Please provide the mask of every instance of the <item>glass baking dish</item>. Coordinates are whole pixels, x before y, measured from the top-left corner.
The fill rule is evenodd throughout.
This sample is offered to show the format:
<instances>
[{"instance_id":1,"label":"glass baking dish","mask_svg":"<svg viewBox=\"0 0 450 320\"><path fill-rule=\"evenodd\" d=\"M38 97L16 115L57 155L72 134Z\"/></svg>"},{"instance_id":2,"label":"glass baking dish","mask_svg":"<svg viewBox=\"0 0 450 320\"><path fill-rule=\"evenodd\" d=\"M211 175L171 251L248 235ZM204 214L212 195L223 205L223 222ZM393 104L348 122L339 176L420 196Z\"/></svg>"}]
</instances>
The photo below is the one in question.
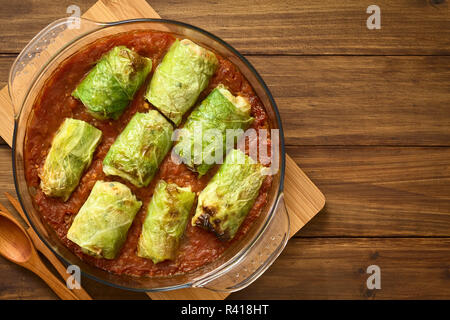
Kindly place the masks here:
<instances>
[{"instance_id":1,"label":"glass baking dish","mask_svg":"<svg viewBox=\"0 0 450 320\"><path fill-rule=\"evenodd\" d=\"M133 291L160 291L194 287L201 287L216 291L231 292L243 289L254 281L274 262L285 246L289 237L289 220L283 197L283 185L285 166L284 138L280 116L274 100L267 86L252 65L237 51L224 41L204 30L181 22L159 19L139 19L108 23L102 23L81 18L65 18L54 22L42 30L22 51L12 66L9 78L9 93L14 107L15 125L13 143L13 168L16 190L23 209L27 215L33 227L45 244L55 252L66 264L79 266L84 275L106 284ZM32 115L32 106L46 79L54 72L61 62L81 48L99 38L118 33L142 29L168 32L190 39L217 52L235 64L250 83L264 105L272 128L279 130L279 146L272 152L278 152L279 168L273 177L273 181L266 207L243 239L231 247L217 260L188 273L163 277L136 277L113 274L85 263L62 244L54 232L41 218L38 212L34 209L25 178L23 152L27 124Z\"/></svg>"}]
</instances>

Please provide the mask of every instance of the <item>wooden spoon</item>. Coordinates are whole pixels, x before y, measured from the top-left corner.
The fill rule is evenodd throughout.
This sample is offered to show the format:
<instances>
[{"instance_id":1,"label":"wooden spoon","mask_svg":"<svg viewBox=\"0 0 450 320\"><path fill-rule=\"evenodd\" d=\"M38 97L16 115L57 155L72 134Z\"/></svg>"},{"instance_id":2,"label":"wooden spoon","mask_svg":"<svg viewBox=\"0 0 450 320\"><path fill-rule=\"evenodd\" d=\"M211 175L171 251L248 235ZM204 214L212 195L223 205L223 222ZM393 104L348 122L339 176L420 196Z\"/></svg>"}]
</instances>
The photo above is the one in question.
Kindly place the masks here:
<instances>
[{"instance_id":1,"label":"wooden spoon","mask_svg":"<svg viewBox=\"0 0 450 320\"><path fill-rule=\"evenodd\" d=\"M3 193L20 215L24 221L27 225L26 231L34 244L35 248L48 259L53 266L63 279L67 281L68 277L70 276L67 272L66 268L64 265L55 255L42 241L34 230L34 229L29 226L30 224L27 217L23 211L21 206L17 199L7 192ZM92 300L89 294L81 287L79 289L75 288L71 290L76 296L82 300ZM7 209L0 204L0 211L5 211L3 212L10 213ZM12 217L12 214L9 215Z\"/></svg>"},{"instance_id":2,"label":"wooden spoon","mask_svg":"<svg viewBox=\"0 0 450 320\"><path fill-rule=\"evenodd\" d=\"M46 282L61 299L68 300L79 300L62 282L51 273L43 263L26 232L24 228L7 214L0 211L0 254L9 260L28 269L33 272Z\"/></svg>"}]
</instances>

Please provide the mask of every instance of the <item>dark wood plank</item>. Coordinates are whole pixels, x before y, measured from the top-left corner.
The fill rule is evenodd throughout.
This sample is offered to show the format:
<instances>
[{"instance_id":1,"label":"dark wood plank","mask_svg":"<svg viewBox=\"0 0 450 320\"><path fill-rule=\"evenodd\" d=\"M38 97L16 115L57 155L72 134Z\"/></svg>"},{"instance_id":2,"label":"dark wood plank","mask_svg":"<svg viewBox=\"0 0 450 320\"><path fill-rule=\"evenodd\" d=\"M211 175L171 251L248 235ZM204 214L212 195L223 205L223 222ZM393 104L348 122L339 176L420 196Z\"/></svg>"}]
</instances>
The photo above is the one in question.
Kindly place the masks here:
<instances>
[{"instance_id":1,"label":"dark wood plank","mask_svg":"<svg viewBox=\"0 0 450 320\"><path fill-rule=\"evenodd\" d=\"M223 38L243 53L262 54L382 54L450 54L450 16L448 8L448 1L438 5L427 1L412 1L406 0L396 1L382 0L375 2L381 9L381 30L367 30L366 20L369 16L366 12L367 7L374 3L369 1L273 1L269 0L251 1L241 1L238 6L234 0L212 1L206 3L202 0L186 1L151 0L149 2L161 17L184 21L203 28Z\"/></svg>"},{"instance_id":2,"label":"dark wood plank","mask_svg":"<svg viewBox=\"0 0 450 320\"><path fill-rule=\"evenodd\" d=\"M55 20L70 16L66 11L68 6L72 5L76 5L80 7L82 14L97 1L93 0L78 0L74 1L70 0L52 1L28 0L14 1L0 0L0 5L2 9L0 13L0 30L2 30L0 37L0 53L19 53L28 42L41 30L46 26Z\"/></svg>"},{"instance_id":3,"label":"dark wood plank","mask_svg":"<svg viewBox=\"0 0 450 320\"><path fill-rule=\"evenodd\" d=\"M0 279L0 300L25 299L56 299L57 297L50 288L48 288L46 284L31 272L10 262L1 256L0 257L0 271L2 275Z\"/></svg>"},{"instance_id":4,"label":"dark wood plank","mask_svg":"<svg viewBox=\"0 0 450 320\"><path fill-rule=\"evenodd\" d=\"M223 38L243 53L260 54L348 54L356 55L365 54L450 54L450 18L447 0L440 4L430 4L437 1L414 1L404 0L398 1L380 0L376 3L381 9L381 30L367 30L366 20L369 16L366 12L367 7L374 3L347 0L343 1L276 1L266 0L239 2L238 6L234 0L211 1L193 0L188 2L176 0L152 0L148 1L163 18L179 20L201 27ZM45 26L56 19L68 16L65 9L72 4L77 4L84 13L96 0L65 0L56 2L31 0L15 1L0 0L2 11L0 18L0 52L19 52L31 38Z\"/></svg>"},{"instance_id":5,"label":"dark wood plank","mask_svg":"<svg viewBox=\"0 0 450 320\"><path fill-rule=\"evenodd\" d=\"M57 297L49 287L39 278L31 272L11 262L0 256L0 271L2 275L0 278L0 300L11 299L57 299ZM95 299L106 299L110 300L121 299L142 299L149 300L148 296L144 293L131 292L101 284L96 281L83 276L81 282L86 291Z\"/></svg>"},{"instance_id":6,"label":"dark wood plank","mask_svg":"<svg viewBox=\"0 0 450 320\"><path fill-rule=\"evenodd\" d=\"M286 142L290 145L449 145L450 137L450 57L371 57L323 56L321 57L250 57L249 59L260 73L272 92L280 110L285 132Z\"/></svg>"},{"instance_id":7,"label":"dark wood plank","mask_svg":"<svg viewBox=\"0 0 450 320\"><path fill-rule=\"evenodd\" d=\"M450 299L450 239L301 239L297 238L290 241L285 250L266 273L249 287L239 292L231 294L230 299ZM369 265L378 265L381 270L381 290L367 290L366 281L369 276L366 271Z\"/></svg>"},{"instance_id":8,"label":"dark wood plank","mask_svg":"<svg viewBox=\"0 0 450 320\"><path fill-rule=\"evenodd\" d=\"M299 232L296 236L385 236L450 236L450 148L403 148L381 147L288 147L287 152L319 188L324 194L327 200L325 207L316 217Z\"/></svg>"},{"instance_id":9,"label":"dark wood plank","mask_svg":"<svg viewBox=\"0 0 450 320\"><path fill-rule=\"evenodd\" d=\"M450 51L450 18L447 1L437 5L429 1L377 2L382 11L382 30L369 31L365 26L365 8L370 4L350 1L294 2L277 3L266 0L240 4L237 8L230 0L208 3L198 0L192 2L151 0L152 5L162 17L180 20L202 27L220 36L249 57L269 85L279 105L285 127L289 153L327 196L327 207L290 242L286 250L262 278L245 290L231 295L231 299L242 298L253 299L388 298L450 298L450 239L421 237L449 237L450 216L450 148L430 147L380 147L376 145L406 146L448 146L450 118L450 57L428 57L314 56L304 57L282 56L252 56L256 54L272 55L448 55ZM96 0L60 1L56 3L28 0L13 3L0 0L3 9L0 15L0 53L18 53L33 36L51 21L68 15L65 8L72 4L79 5L84 13ZM52 299L56 296L42 281L28 271L0 258L0 299ZM105 286L86 278L82 283L96 299L147 299L145 294L128 292ZM12 210L2 191L14 192L9 147L2 145L0 151L0 202ZM371 264L380 265L382 272L382 290L367 291L365 268ZM0 86L5 85L14 55L0 55ZM415 237L410 239L352 237ZM355 147L351 145L371 145L376 147Z\"/></svg>"},{"instance_id":10,"label":"dark wood plank","mask_svg":"<svg viewBox=\"0 0 450 320\"><path fill-rule=\"evenodd\" d=\"M0 88L2 88L8 84L8 80L10 68L11 68L13 63L17 56L17 54L0 54Z\"/></svg>"},{"instance_id":11,"label":"dark wood plank","mask_svg":"<svg viewBox=\"0 0 450 320\"><path fill-rule=\"evenodd\" d=\"M287 150L324 192L328 200L326 209L300 232L298 236L366 236L393 236L448 235L448 216L450 204L448 193L450 148L391 148L357 147L353 148L319 147L291 147ZM383 272L383 289L375 293L377 298L447 298L448 294L448 239L334 239L297 238L289 242L288 249L262 278L249 288L231 296L235 298L358 298L372 297L374 292L366 290L363 284L368 275L359 271L374 263L389 271L388 277ZM51 298L53 294L37 279L27 271L21 269L1 259L0 267L7 276L0 279L0 297L15 298ZM0 186L2 190L13 192L10 162L10 150L3 146L0 150ZM127 298L130 294L87 281L85 286L93 296L99 298ZM369 255L376 256L381 256L379 260L372 261ZM1 193L0 202L8 205ZM15 282L9 279L24 279ZM278 289L272 288L276 282Z\"/></svg>"},{"instance_id":12,"label":"dark wood plank","mask_svg":"<svg viewBox=\"0 0 450 320\"><path fill-rule=\"evenodd\" d=\"M408 57L359 57L332 56L328 57L250 57L250 60L259 71L270 88L277 102L282 116L287 144L294 145L449 145L450 135L450 57L424 57L420 56ZM0 85L6 84L10 67L15 56L0 56Z\"/></svg>"},{"instance_id":13,"label":"dark wood plank","mask_svg":"<svg viewBox=\"0 0 450 320\"><path fill-rule=\"evenodd\" d=\"M229 299L400 299L450 299L450 239L366 239L325 239L321 238L307 239L295 238L289 242L286 249L267 272L248 288L231 295ZM54 295L42 281L28 271L11 263L0 257L0 270L3 275L0 279L0 299L54 299ZM86 289L94 298L121 299L137 299L146 298L144 294L119 290L95 283L91 280L83 278L82 282ZM366 281L369 276L366 272L367 267L374 264L381 268L381 290L367 290Z\"/></svg>"},{"instance_id":14,"label":"dark wood plank","mask_svg":"<svg viewBox=\"0 0 450 320\"><path fill-rule=\"evenodd\" d=\"M324 194L327 200L325 209L300 231L296 236L311 237L329 237L342 236L365 237L380 236L384 237L393 236L397 237L450 236L450 165L450 148L425 148L353 147L289 147L287 151ZM0 150L0 202L8 206L7 200L2 191L14 192L10 155L10 149L3 145Z\"/></svg>"}]
</instances>

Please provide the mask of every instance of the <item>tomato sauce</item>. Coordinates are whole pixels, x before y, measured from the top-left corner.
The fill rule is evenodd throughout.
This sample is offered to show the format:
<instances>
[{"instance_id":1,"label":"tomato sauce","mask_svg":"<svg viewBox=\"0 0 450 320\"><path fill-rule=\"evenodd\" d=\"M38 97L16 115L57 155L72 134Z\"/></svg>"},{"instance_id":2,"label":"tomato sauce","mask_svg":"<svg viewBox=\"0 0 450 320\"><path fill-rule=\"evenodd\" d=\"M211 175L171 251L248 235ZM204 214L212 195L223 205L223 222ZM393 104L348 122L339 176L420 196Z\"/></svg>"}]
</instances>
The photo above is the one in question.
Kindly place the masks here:
<instances>
[{"instance_id":1,"label":"tomato sauce","mask_svg":"<svg viewBox=\"0 0 450 320\"><path fill-rule=\"evenodd\" d=\"M139 276L164 276L188 272L217 259L232 243L241 239L266 205L267 197L272 181L270 175L265 179L255 203L234 239L228 243L218 240L214 234L188 224L176 260L155 264L150 260L138 257L136 253L137 244L148 205L157 181L163 179L183 187L190 186L194 192L200 192L218 168L211 169L208 174L200 178L183 164L177 165L171 161L170 152L161 165L157 174L150 185L144 188L138 188L119 177L105 175L102 170L102 162L111 145L136 112L145 112L154 107L143 99L144 93L151 76L137 93L134 99L118 120L98 120L91 116L81 102L71 96L72 92L103 54L118 45L124 45L142 55L153 60L153 72L176 37L170 34L150 31L133 31L103 38L93 42L64 61L47 81L33 107L34 114L28 125L24 149L26 180L32 192L33 204L42 217L56 232L63 243L83 260L102 269L115 273ZM76 214L84 203L97 180L116 181L126 184L143 204L128 232L127 239L116 258L112 260L95 258L83 253L79 246L67 239L66 235ZM79 184L66 203L60 199L46 196L39 187L40 180L38 175L43 165L54 135L66 117L83 120L95 126L103 132L102 140L94 154L92 164L84 173ZM255 120L251 126L256 130L268 127L267 116L263 106L250 85L237 68L229 61L217 55L219 62L219 66L209 85L199 97L200 102L218 83L223 83L234 94L239 94L248 98L252 107L251 113Z\"/></svg>"}]
</instances>

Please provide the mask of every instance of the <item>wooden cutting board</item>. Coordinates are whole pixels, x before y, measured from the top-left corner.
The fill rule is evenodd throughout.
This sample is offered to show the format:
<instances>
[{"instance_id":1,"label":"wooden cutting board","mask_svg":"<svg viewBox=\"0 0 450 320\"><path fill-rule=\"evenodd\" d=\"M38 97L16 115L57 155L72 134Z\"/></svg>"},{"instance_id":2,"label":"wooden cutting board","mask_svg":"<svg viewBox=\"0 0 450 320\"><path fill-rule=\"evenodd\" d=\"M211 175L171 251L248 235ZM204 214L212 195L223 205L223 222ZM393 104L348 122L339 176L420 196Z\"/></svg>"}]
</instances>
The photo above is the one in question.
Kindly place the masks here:
<instances>
[{"instance_id":1,"label":"wooden cutting board","mask_svg":"<svg viewBox=\"0 0 450 320\"><path fill-rule=\"evenodd\" d=\"M290 236L292 236L297 232L321 210L325 203L325 197L321 192L287 154L286 157L285 185L284 190L286 206L290 217ZM144 0L100 0L85 13L82 17L98 21L106 22L117 21L136 18L161 18L154 9ZM222 299L226 298L228 294L224 293L217 293L209 290L195 288L197 289L183 289L165 292L147 293L152 299L163 300L177 299L182 300L209 299ZM14 123L13 118L13 108L9 96L7 86L0 90L0 134L11 147L12 141Z\"/></svg>"}]
</instances>

